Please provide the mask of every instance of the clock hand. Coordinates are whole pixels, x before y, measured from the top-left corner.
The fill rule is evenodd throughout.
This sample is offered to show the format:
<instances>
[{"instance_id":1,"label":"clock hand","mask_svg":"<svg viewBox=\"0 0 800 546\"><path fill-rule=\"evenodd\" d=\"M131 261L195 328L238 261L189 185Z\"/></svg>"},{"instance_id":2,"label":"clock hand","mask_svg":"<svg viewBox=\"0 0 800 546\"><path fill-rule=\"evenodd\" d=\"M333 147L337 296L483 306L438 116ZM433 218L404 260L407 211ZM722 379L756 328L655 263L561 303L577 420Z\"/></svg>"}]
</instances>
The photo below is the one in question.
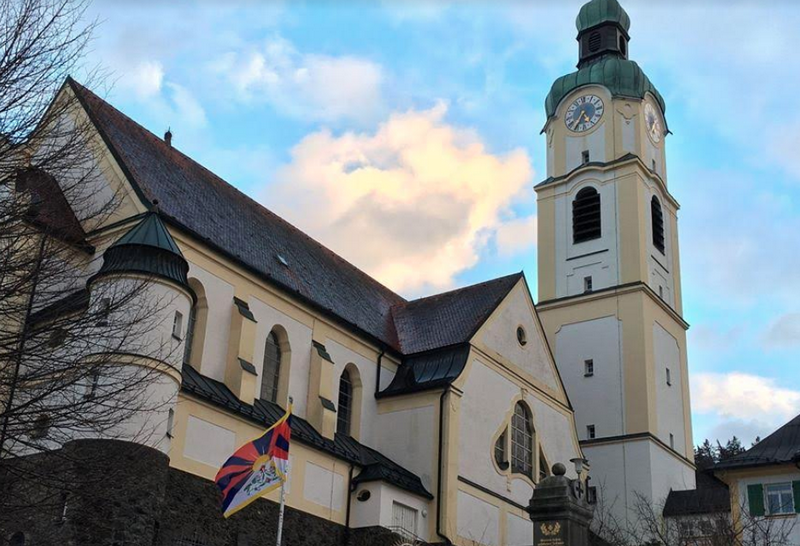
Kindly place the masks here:
<instances>
[{"instance_id":1,"label":"clock hand","mask_svg":"<svg viewBox=\"0 0 800 546\"><path fill-rule=\"evenodd\" d=\"M573 130L575 129L580 122L582 116L586 116L582 108L576 120L573 124L571 128Z\"/></svg>"}]
</instances>

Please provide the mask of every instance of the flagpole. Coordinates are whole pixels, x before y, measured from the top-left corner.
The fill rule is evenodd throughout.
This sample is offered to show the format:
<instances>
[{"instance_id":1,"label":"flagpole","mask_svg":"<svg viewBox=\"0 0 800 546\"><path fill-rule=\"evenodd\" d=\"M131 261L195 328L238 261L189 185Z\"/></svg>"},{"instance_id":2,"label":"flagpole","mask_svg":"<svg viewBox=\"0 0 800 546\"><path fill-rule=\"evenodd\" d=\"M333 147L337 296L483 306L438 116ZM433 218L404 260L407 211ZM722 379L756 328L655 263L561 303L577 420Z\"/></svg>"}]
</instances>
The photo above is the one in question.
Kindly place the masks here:
<instances>
[{"instance_id":1,"label":"flagpole","mask_svg":"<svg viewBox=\"0 0 800 546\"><path fill-rule=\"evenodd\" d=\"M287 460L286 474L285 479L282 481L280 489L280 499L277 534L277 546L281 546L284 519L285 499L285 484L289 477L290 467ZM289 411L291 411L293 402L293 398L289 396Z\"/></svg>"},{"instance_id":2,"label":"flagpole","mask_svg":"<svg viewBox=\"0 0 800 546\"><path fill-rule=\"evenodd\" d=\"M281 546L282 538L282 534L284 518L285 496L285 488L283 483L280 489L280 503L278 520L277 541L277 546Z\"/></svg>"}]
</instances>

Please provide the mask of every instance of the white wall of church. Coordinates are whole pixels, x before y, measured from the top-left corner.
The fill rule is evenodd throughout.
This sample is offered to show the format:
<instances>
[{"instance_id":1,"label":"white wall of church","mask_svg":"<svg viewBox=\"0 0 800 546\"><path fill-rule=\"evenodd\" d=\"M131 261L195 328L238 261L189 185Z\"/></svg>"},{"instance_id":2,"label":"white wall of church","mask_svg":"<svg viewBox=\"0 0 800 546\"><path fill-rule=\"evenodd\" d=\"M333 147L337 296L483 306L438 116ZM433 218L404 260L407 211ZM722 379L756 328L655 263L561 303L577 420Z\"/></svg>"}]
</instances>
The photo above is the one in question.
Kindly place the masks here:
<instances>
[{"instance_id":1,"label":"white wall of church","mask_svg":"<svg viewBox=\"0 0 800 546\"><path fill-rule=\"evenodd\" d=\"M197 279L202 285L205 291L208 307L207 326L199 372L220 382L224 380L226 362L229 337L229 327L232 315L233 305L234 289L232 285L209 272L190 262L188 277Z\"/></svg>"},{"instance_id":2,"label":"white wall of church","mask_svg":"<svg viewBox=\"0 0 800 546\"><path fill-rule=\"evenodd\" d=\"M685 436L686 417L684 414L683 393L686 386L682 371L682 361L678 342L657 321L653 326L653 340L655 360L656 395L658 436L667 446L673 446L678 453L686 453ZM667 369L669 369L669 384L667 380Z\"/></svg>"},{"instance_id":3,"label":"white wall of church","mask_svg":"<svg viewBox=\"0 0 800 546\"><path fill-rule=\"evenodd\" d=\"M432 404L419 407L387 411L383 409L376 415L366 417L375 421L374 430L375 443L370 445L391 459L417 475L428 491L435 491L434 472L438 451L437 408Z\"/></svg>"},{"instance_id":4,"label":"white wall of church","mask_svg":"<svg viewBox=\"0 0 800 546\"><path fill-rule=\"evenodd\" d=\"M556 334L555 358L559 365L559 370L575 412L576 424L579 438L583 440L587 439L587 425L594 425L597 437L614 436L624 434L624 409L623 376L621 354L621 323L615 316L611 316L562 326ZM593 376L585 377L585 361L590 359L593 363ZM604 411L596 411L600 407Z\"/></svg>"},{"instance_id":5,"label":"white wall of church","mask_svg":"<svg viewBox=\"0 0 800 546\"><path fill-rule=\"evenodd\" d=\"M457 533L459 537L486 546L499 546L500 538L500 510L495 506L460 489L457 498Z\"/></svg>"},{"instance_id":6,"label":"white wall of church","mask_svg":"<svg viewBox=\"0 0 800 546\"><path fill-rule=\"evenodd\" d=\"M656 506L664 503L670 489L683 490L695 488L694 470L688 463L679 459L649 438L643 437L617 443L587 445L582 448L591 466L591 486L597 487L598 494L608 510L620 521L636 522L635 513L625 511L625 507L634 508L638 494L652 500Z\"/></svg>"},{"instance_id":7,"label":"white wall of church","mask_svg":"<svg viewBox=\"0 0 800 546\"><path fill-rule=\"evenodd\" d=\"M556 272L556 298L580 294L584 292L584 277L591 276L594 291L618 284L617 214L616 191L611 172L602 173L598 171L583 174L566 185L559 187L555 202L555 250ZM580 190L588 186L595 188L601 196L601 238L574 244L572 233L572 203Z\"/></svg>"}]
</instances>

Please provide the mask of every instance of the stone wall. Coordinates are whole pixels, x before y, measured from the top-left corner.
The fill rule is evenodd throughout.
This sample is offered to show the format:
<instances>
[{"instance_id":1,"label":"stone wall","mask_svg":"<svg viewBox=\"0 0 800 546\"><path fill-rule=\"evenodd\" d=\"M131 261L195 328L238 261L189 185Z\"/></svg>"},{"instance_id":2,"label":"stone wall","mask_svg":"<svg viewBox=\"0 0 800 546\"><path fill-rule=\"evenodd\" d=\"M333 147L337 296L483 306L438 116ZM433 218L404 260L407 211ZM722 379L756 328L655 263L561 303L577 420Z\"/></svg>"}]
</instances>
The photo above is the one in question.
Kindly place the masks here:
<instances>
[{"instance_id":1,"label":"stone wall","mask_svg":"<svg viewBox=\"0 0 800 546\"><path fill-rule=\"evenodd\" d=\"M20 509L0 511L0 545L5 545L14 533L25 532L26 544L77 546L259 546L275 544L279 506L270 500L261 499L227 519L223 518L220 510L218 490L213 482L170 467L166 456L156 450L121 441L86 440L70 443L61 451L5 462L4 476L0 475L0 494L6 499L17 499ZM282 546L394 546L402 543L398 536L381 527L350 529L330 521L286 507ZM45 476L41 482L20 479L31 472Z\"/></svg>"}]
</instances>

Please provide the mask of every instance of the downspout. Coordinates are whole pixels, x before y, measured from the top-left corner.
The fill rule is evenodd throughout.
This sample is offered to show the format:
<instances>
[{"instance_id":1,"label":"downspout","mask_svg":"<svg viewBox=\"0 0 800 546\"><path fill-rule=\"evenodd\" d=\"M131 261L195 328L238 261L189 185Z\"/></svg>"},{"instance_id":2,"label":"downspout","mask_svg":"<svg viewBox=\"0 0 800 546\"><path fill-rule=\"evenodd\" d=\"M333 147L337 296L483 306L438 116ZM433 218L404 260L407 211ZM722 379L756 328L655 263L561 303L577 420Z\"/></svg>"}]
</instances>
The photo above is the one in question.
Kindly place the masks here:
<instances>
[{"instance_id":1,"label":"downspout","mask_svg":"<svg viewBox=\"0 0 800 546\"><path fill-rule=\"evenodd\" d=\"M352 494L355 489L352 484L353 476L354 464L351 462L348 475L348 491L346 509L346 519L345 524L346 544L350 545L350 520L351 508Z\"/></svg>"},{"instance_id":2,"label":"downspout","mask_svg":"<svg viewBox=\"0 0 800 546\"><path fill-rule=\"evenodd\" d=\"M448 393L449 388L447 386L443 391L440 397L439 406L438 455L437 490L437 511L436 534L444 540L446 545L451 546L453 542L441 531L442 485L443 481L442 474L442 459L443 443L444 403L445 397Z\"/></svg>"},{"instance_id":3,"label":"downspout","mask_svg":"<svg viewBox=\"0 0 800 546\"><path fill-rule=\"evenodd\" d=\"M385 353L385 349L386 348L382 347L377 362L377 370L375 390L375 395L379 394L380 389L380 385L382 365L382 360Z\"/></svg>"}]
</instances>

